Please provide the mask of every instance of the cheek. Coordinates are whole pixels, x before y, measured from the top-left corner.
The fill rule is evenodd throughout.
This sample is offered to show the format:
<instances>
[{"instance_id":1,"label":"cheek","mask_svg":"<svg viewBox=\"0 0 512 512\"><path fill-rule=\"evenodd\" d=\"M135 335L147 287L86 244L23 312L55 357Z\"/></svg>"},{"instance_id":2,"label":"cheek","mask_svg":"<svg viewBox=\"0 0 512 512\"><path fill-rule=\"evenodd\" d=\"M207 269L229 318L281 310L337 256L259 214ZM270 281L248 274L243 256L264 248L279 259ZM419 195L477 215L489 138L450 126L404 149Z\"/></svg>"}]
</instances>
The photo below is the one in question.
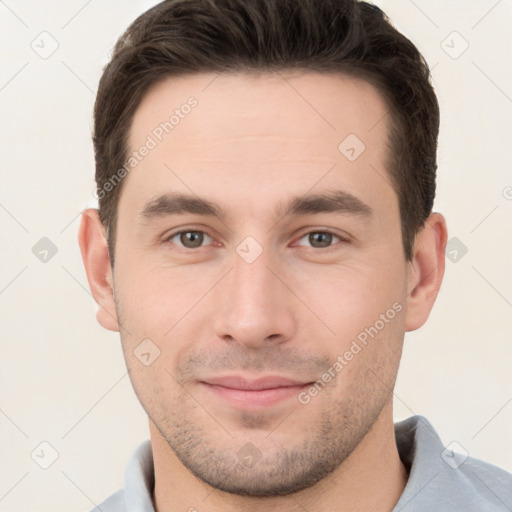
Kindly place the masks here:
<instances>
[{"instance_id":1,"label":"cheek","mask_svg":"<svg viewBox=\"0 0 512 512\"><path fill-rule=\"evenodd\" d=\"M399 276L398 269L387 268L387 276L368 267L352 267L324 269L319 267L310 272L308 279L301 282L295 277L294 286L297 294L315 315L325 323L329 330L324 327L326 341L331 336L333 340L338 340L343 343L350 341L366 328L377 323L383 314L390 322L396 318L397 309L401 309L403 298L402 286ZM311 315L311 312L304 310L304 315Z\"/></svg>"},{"instance_id":2,"label":"cheek","mask_svg":"<svg viewBox=\"0 0 512 512\"><path fill-rule=\"evenodd\" d=\"M177 407L179 403L186 396L186 391L177 383L171 366L166 363L164 350L151 364L147 365L133 355L132 351L125 351L125 358L127 367L129 371L129 377L136 396L148 415L153 418Z\"/></svg>"},{"instance_id":3,"label":"cheek","mask_svg":"<svg viewBox=\"0 0 512 512\"><path fill-rule=\"evenodd\" d=\"M207 279L199 279L196 272L185 272L181 269L150 268L143 271L141 266L141 270L132 273L133 278L124 279L117 300L118 311L121 315L126 330L121 333L123 353L137 395L141 395L150 388L155 393L160 389L176 389L175 394L181 392L173 377L178 378L177 363L183 359L190 349L191 341L201 339L199 331L203 327L204 305L201 300L212 286ZM149 394L146 399L152 400Z\"/></svg>"},{"instance_id":4,"label":"cheek","mask_svg":"<svg viewBox=\"0 0 512 512\"><path fill-rule=\"evenodd\" d=\"M145 269L142 264L137 270L131 272L132 277L124 280L119 296L119 304L128 323L128 329L149 337L153 336L159 338L172 336L172 331L177 327L187 323L187 318L193 310L197 315L197 308L201 307L199 302L212 286L207 278L201 278L197 272L184 269L153 268Z\"/></svg>"}]
</instances>

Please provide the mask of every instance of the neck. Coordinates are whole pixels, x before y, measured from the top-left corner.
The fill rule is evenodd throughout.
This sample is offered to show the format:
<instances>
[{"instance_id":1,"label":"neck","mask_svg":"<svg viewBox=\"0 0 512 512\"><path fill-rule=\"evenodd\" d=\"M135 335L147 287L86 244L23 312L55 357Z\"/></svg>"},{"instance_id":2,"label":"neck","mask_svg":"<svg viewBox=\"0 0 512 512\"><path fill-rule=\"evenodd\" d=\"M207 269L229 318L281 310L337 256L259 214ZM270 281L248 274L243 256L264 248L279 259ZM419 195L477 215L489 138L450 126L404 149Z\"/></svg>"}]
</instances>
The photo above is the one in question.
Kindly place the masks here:
<instances>
[{"instance_id":1,"label":"neck","mask_svg":"<svg viewBox=\"0 0 512 512\"><path fill-rule=\"evenodd\" d=\"M258 498L235 495L214 489L194 476L187 468L183 466L150 419L150 430L155 469L155 486L153 498L156 512L170 512L176 510L192 511L201 510L205 507L211 512L227 512L243 510L254 512L277 510L281 512L302 512L306 509L310 512L355 512L371 510L378 512L391 512L407 484L408 473L400 459L396 445L391 400L384 408L369 432L344 462L327 477L313 486L288 496L279 496L268 498Z\"/></svg>"}]
</instances>

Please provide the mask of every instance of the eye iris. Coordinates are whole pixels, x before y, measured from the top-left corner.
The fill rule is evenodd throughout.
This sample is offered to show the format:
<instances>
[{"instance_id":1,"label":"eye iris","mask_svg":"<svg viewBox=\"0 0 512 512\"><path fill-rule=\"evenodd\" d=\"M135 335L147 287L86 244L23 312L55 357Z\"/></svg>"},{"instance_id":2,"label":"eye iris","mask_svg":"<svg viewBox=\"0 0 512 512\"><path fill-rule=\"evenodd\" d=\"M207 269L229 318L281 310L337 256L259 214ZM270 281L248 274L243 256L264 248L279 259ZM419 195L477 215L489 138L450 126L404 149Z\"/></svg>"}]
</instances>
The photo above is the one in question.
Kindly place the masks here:
<instances>
[{"instance_id":1,"label":"eye iris","mask_svg":"<svg viewBox=\"0 0 512 512\"><path fill-rule=\"evenodd\" d=\"M319 232L317 233L311 233L309 236L309 240L312 245L315 246L314 242L315 238L320 238L320 247L325 247L329 246L332 241L332 234L328 233Z\"/></svg>"},{"instance_id":2,"label":"eye iris","mask_svg":"<svg viewBox=\"0 0 512 512\"><path fill-rule=\"evenodd\" d=\"M204 236L203 233L194 231L188 231L180 234L180 242L185 246L189 248L200 247L203 241ZM192 242L192 245L188 245L188 242ZM191 235L188 239L187 235Z\"/></svg>"}]
</instances>

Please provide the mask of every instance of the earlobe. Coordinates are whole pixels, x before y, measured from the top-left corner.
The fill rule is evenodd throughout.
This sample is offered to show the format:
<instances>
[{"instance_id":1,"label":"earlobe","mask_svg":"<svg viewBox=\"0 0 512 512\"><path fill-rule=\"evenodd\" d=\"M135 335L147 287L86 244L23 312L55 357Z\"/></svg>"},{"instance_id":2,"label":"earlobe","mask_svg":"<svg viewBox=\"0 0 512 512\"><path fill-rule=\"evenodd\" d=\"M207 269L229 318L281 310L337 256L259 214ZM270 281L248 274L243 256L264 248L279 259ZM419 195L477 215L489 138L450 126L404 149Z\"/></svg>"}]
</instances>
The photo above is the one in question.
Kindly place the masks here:
<instances>
[{"instance_id":1,"label":"earlobe","mask_svg":"<svg viewBox=\"0 0 512 512\"><path fill-rule=\"evenodd\" d=\"M79 245L89 284L93 296L99 307L97 314L97 320L106 329L118 332L119 327L115 305L113 279L107 243L104 232L104 227L100 220L98 210L90 207L82 212L78 238Z\"/></svg>"},{"instance_id":2,"label":"earlobe","mask_svg":"<svg viewBox=\"0 0 512 512\"><path fill-rule=\"evenodd\" d=\"M425 323L432 309L441 285L445 268L445 253L447 237L446 221L440 213L433 213L426 221L423 229L416 235L413 259L409 262L406 325L406 331L412 331L417 329Z\"/></svg>"}]
</instances>

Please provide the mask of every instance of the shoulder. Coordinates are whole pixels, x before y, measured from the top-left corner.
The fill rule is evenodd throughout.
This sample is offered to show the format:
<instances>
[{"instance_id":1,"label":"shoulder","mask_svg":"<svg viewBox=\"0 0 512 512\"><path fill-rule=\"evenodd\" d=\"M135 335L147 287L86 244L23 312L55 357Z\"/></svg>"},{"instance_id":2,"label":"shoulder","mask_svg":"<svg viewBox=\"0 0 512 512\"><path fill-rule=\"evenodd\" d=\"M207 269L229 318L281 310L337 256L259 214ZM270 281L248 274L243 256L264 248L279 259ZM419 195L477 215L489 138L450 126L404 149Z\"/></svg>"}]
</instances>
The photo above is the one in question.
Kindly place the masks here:
<instances>
[{"instance_id":1,"label":"shoulder","mask_svg":"<svg viewBox=\"0 0 512 512\"><path fill-rule=\"evenodd\" d=\"M445 447L434 428L424 416L414 416L395 424L395 430L397 445L401 459L410 472L408 481L401 497L394 510L398 511L407 506L407 511L424 512L431 511L433 507L444 512L464 510L466 512L510 512L512 508L512 474L498 467L479 459L470 456L466 453L459 453L450 449L450 445Z\"/></svg>"},{"instance_id":2,"label":"shoulder","mask_svg":"<svg viewBox=\"0 0 512 512\"><path fill-rule=\"evenodd\" d=\"M512 510L512 474L496 466L482 460L472 457L467 457L456 470L458 479L461 487L466 489L468 494L478 500L482 499L482 503L491 503L502 506L506 505L508 510ZM482 498L488 496L487 501Z\"/></svg>"},{"instance_id":3,"label":"shoulder","mask_svg":"<svg viewBox=\"0 0 512 512\"><path fill-rule=\"evenodd\" d=\"M92 509L88 512L125 512L125 508L124 489L120 489L100 504L97 505Z\"/></svg>"},{"instance_id":4,"label":"shoulder","mask_svg":"<svg viewBox=\"0 0 512 512\"><path fill-rule=\"evenodd\" d=\"M481 460L461 454L455 454L454 460L459 459L460 465L452 467L448 464L444 464L435 475L430 491L432 501L447 510L463 510L467 512L510 512L512 508L512 474L498 467Z\"/></svg>"},{"instance_id":5,"label":"shoulder","mask_svg":"<svg viewBox=\"0 0 512 512\"><path fill-rule=\"evenodd\" d=\"M126 466L124 482L124 487L113 494L104 501L88 512L125 512L128 508L132 511L149 512L154 512L154 508L152 502L152 492L154 485L154 469L151 444L149 439L139 445L134 451Z\"/></svg>"}]
</instances>

